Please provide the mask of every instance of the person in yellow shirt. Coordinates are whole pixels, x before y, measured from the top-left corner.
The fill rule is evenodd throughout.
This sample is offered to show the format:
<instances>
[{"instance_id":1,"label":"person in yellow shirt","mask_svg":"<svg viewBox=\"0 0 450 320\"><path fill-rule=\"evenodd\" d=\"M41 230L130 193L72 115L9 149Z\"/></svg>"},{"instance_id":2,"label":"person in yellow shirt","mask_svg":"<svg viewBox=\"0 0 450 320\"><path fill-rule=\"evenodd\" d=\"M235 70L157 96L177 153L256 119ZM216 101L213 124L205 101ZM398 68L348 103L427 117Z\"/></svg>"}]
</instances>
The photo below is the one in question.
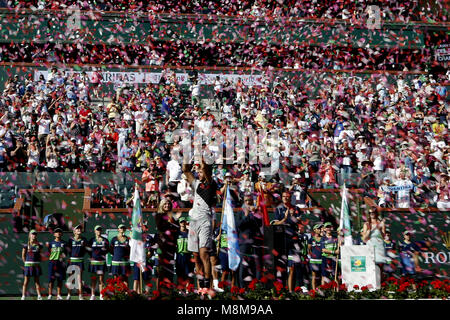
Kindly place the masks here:
<instances>
[{"instance_id":1,"label":"person in yellow shirt","mask_svg":"<svg viewBox=\"0 0 450 320\"><path fill-rule=\"evenodd\" d=\"M255 116L254 120L258 126L259 127L264 129L267 127L268 121L266 117L267 115L267 110L263 109L258 111L256 116Z\"/></svg>"},{"instance_id":2,"label":"person in yellow shirt","mask_svg":"<svg viewBox=\"0 0 450 320\"><path fill-rule=\"evenodd\" d=\"M436 119L434 123L433 123L431 127L435 135L441 135L444 131L446 129L444 124L441 123Z\"/></svg>"},{"instance_id":3,"label":"person in yellow shirt","mask_svg":"<svg viewBox=\"0 0 450 320\"><path fill-rule=\"evenodd\" d=\"M266 177L264 172L260 172L258 180L259 181L255 183L255 191L258 193L262 193L264 198L266 207L268 207L268 208L273 206L274 199L272 194L277 190L277 186L273 183L269 182L267 182ZM260 205L259 201L258 199L257 207L261 206Z\"/></svg>"}]
</instances>

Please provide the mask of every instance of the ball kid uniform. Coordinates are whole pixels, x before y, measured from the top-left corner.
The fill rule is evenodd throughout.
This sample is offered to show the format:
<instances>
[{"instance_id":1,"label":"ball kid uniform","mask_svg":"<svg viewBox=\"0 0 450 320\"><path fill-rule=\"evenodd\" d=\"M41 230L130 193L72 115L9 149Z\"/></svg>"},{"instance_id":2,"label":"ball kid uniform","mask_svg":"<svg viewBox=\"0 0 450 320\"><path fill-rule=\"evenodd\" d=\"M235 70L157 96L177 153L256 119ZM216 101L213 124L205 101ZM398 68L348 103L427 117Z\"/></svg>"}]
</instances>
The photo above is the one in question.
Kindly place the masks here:
<instances>
[{"instance_id":1,"label":"ball kid uniform","mask_svg":"<svg viewBox=\"0 0 450 320\"><path fill-rule=\"evenodd\" d=\"M416 271L415 270L415 263L413 258L414 254L414 252L416 252L420 251L420 248L413 242L407 243L403 241L399 241L399 249L400 257L402 268L402 275L406 275L407 274L411 275L415 275Z\"/></svg>"},{"instance_id":2,"label":"ball kid uniform","mask_svg":"<svg viewBox=\"0 0 450 320\"><path fill-rule=\"evenodd\" d=\"M65 271L66 269L63 261L63 257L67 252L67 244L64 240L58 241L54 240L48 243L49 255L50 253L48 268L48 278L49 282L53 282L55 280L61 281L65 279Z\"/></svg>"},{"instance_id":3,"label":"ball kid uniform","mask_svg":"<svg viewBox=\"0 0 450 320\"><path fill-rule=\"evenodd\" d=\"M41 255L42 245L40 244L28 246L28 244L24 244L23 247L26 251L26 255L24 267L24 276L31 277L39 276L43 273L42 272L40 264L41 260Z\"/></svg>"},{"instance_id":4,"label":"ball kid uniform","mask_svg":"<svg viewBox=\"0 0 450 320\"><path fill-rule=\"evenodd\" d=\"M151 259L154 253L155 249L154 247L156 243L155 238L151 235L147 235L145 245L144 243L144 248L146 256L146 264L143 272L142 273L142 280L148 280L151 278L152 272L154 265L154 261L155 260ZM133 269L133 280L140 280L140 269L137 264L138 263L135 263Z\"/></svg>"},{"instance_id":5,"label":"ball kid uniform","mask_svg":"<svg viewBox=\"0 0 450 320\"><path fill-rule=\"evenodd\" d=\"M336 263L338 258L335 254L331 254L323 252L324 249L333 251L337 250L338 246L338 239L332 236L329 238L325 235L321 238L322 260L322 276L326 277L331 279L335 274L336 268Z\"/></svg>"},{"instance_id":6,"label":"ball kid uniform","mask_svg":"<svg viewBox=\"0 0 450 320\"><path fill-rule=\"evenodd\" d=\"M177 277L185 278L192 276L193 270L193 264L191 260L193 254L187 249L188 243L188 232L179 231L179 234L177 240L176 264L176 271Z\"/></svg>"},{"instance_id":7,"label":"ball kid uniform","mask_svg":"<svg viewBox=\"0 0 450 320\"><path fill-rule=\"evenodd\" d=\"M109 246L109 241L105 237L101 237L98 241L95 236L89 242L88 247L91 253L89 268L89 272L97 274L102 275L106 273L106 256L110 249Z\"/></svg>"},{"instance_id":8,"label":"ball kid uniform","mask_svg":"<svg viewBox=\"0 0 450 320\"><path fill-rule=\"evenodd\" d=\"M288 267L293 267L295 275L294 283L299 282L300 286L304 286L308 280L308 241L309 239L307 235L303 233L298 233L293 239L292 247L289 251L288 256Z\"/></svg>"},{"instance_id":9,"label":"ball kid uniform","mask_svg":"<svg viewBox=\"0 0 450 320\"><path fill-rule=\"evenodd\" d=\"M225 230L222 230L221 236L219 241L220 241L219 259L221 266L222 272L224 271L229 272L230 270L229 266L228 249L228 243L227 234Z\"/></svg>"},{"instance_id":10,"label":"ball kid uniform","mask_svg":"<svg viewBox=\"0 0 450 320\"><path fill-rule=\"evenodd\" d=\"M86 253L87 240L85 238L81 237L80 236L80 240L76 240L72 238L68 241L68 245L67 247L70 254L69 265L75 265L79 267L82 272L84 269L84 256Z\"/></svg>"},{"instance_id":11,"label":"ball kid uniform","mask_svg":"<svg viewBox=\"0 0 450 320\"><path fill-rule=\"evenodd\" d=\"M311 251L309 259L309 263L311 271L322 274L321 273L322 265L322 256L321 241L322 237L317 237L313 236L308 240L308 244L311 245Z\"/></svg>"},{"instance_id":12,"label":"ball kid uniform","mask_svg":"<svg viewBox=\"0 0 450 320\"><path fill-rule=\"evenodd\" d=\"M396 246L394 242L392 241L388 241L384 240L384 246L385 250L386 262L383 266L383 271L386 273L391 274L395 272L396 267L392 258L396 256Z\"/></svg>"},{"instance_id":13,"label":"ball kid uniform","mask_svg":"<svg viewBox=\"0 0 450 320\"><path fill-rule=\"evenodd\" d=\"M125 240L123 242L119 241L117 236L111 240L111 253L113 254L112 261L112 266L111 271L112 275L121 275L128 276L130 273L130 264L129 259L130 253L129 238L125 236Z\"/></svg>"}]
</instances>

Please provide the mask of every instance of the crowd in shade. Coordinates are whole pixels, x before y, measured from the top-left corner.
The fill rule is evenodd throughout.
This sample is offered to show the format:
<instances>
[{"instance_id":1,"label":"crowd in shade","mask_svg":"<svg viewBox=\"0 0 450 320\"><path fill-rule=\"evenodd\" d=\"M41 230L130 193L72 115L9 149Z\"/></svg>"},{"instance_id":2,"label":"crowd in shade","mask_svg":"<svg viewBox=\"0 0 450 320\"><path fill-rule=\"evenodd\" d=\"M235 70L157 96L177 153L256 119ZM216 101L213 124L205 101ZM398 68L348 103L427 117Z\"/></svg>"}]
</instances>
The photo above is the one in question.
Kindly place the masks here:
<instances>
[{"instance_id":1,"label":"crowd in shade","mask_svg":"<svg viewBox=\"0 0 450 320\"><path fill-rule=\"evenodd\" d=\"M236 149L237 160L228 165L221 155L214 168L214 179L221 185L227 173L235 184L237 202L241 204L245 196L264 186L269 206L279 204L283 190L293 191L292 202L301 207L312 206L306 191L311 188L337 188L344 183L362 188L378 204L385 207L434 206L440 208L449 208L449 114L446 87L442 84L448 81L449 73L436 75L413 75L407 80L401 75L390 81L384 76L361 77L335 74L310 74L308 79L296 79L300 86L294 86L292 78L275 76L262 81L260 85L246 86L240 78L235 82L216 78L212 102L207 105L199 102L199 87L194 75L189 86L178 84L174 71L165 69L159 83L138 87L120 85L110 100L94 99L99 93L100 74L97 70L89 79L85 72L70 74L52 67L47 77L36 80L14 76L7 81L0 102L0 163L2 171L34 172L39 171L62 172L70 171L93 172L143 172L146 184L145 205L156 207L162 193L169 191L176 195L179 206L189 206L193 196L182 175L180 160L177 156L186 143L195 143L194 135L200 133L205 137L204 146L209 153L217 153L213 146L214 138L236 128L275 130L280 132L278 147L258 149L259 154L272 158L270 171L264 171L261 164L249 162L249 145L244 149ZM184 128L186 135L174 135L174 130ZM224 140L225 147L231 142Z\"/></svg>"},{"instance_id":2,"label":"crowd in shade","mask_svg":"<svg viewBox=\"0 0 450 320\"><path fill-rule=\"evenodd\" d=\"M283 17L306 18L345 19L358 20L358 16L365 12L367 1L356 2L348 0L335 1L297 0L222 0L218 1L200 0L193 1L185 0L177 1L171 0L149 1L120 1L98 0L74 1L45 1L41 0L23 1L1 0L0 6L14 9L21 8L50 9L60 10L61 8L76 7L82 10L91 10L131 12L139 11L157 13L190 14L199 14L235 16L269 17L276 18ZM443 1L438 0L434 1L409 1L382 0L371 3L379 6L382 19L405 22L412 21L447 21L447 12Z\"/></svg>"},{"instance_id":3,"label":"crowd in shade","mask_svg":"<svg viewBox=\"0 0 450 320\"><path fill-rule=\"evenodd\" d=\"M81 47L76 44L63 44L13 43L0 45L0 62L11 62L79 64L100 64L170 66L245 67L266 67L304 69L358 70L416 71L423 70L429 65L432 57L429 53L429 49L369 48L359 48L343 47L327 45L314 47L286 44L272 44L265 42L260 44L244 43L194 43L187 41L156 41L147 45L85 45Z\"/></svg>"}]
</instances>

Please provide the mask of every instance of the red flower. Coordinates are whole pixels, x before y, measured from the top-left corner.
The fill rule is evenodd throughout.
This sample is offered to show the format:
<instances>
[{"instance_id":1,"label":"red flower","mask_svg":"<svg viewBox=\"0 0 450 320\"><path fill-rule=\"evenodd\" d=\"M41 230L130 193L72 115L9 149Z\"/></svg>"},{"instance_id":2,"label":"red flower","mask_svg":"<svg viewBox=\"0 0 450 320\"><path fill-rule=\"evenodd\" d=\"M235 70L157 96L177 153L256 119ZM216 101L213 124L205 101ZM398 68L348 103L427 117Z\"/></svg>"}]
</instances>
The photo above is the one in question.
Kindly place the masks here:
<instances>
[{"instance_id":1,"label":"red flower","mask_svg":"<svg viewBox=\"0 0 450 320\"><path fill-rule=\"evenodd\" d=\"M357 285L355 285L354 284L353 289L358 290L359 290L359 286Z\"/></svg>"},{"instance_id":2,"label":"red flower","mask_svg":"<svg viewBox=\"0 0 450 320\"><path fill-rule=\"evenodd\" d=\"M294 291L297 292L301 292L302 290L302 288L298 286L296 287L295 287Z\"/></svg>"},{"instance_id":3,"label":"red flower","mask_svg":"<svg viewBox=\"0 0 450 320\"><path fill-rule=\"evenodd\" d=\"M249 289L252 290L252 291L256 289L256 285L258 281L257 279L253 279L249 285L248 286Z\"/></svg>"},{"instance_id":4,"label":"red flower","mask_svg":"<svg viewBox=\"0 0 450 320\"><path fill-rule=\"evenodd\" d=\"M239 292L239 288L236 286L232 286L231 289L231 293L236 294L240 293Z\"/></svg>"},{"instance_id":5,"label":"red flower","mask_svg":"<svg viewBox=\"0 0 450 320\"><path fill-rule=\"evenodd\" d=\"M277 291L277 292L281 291L282 287L283 289L283 284L280 282L274 282L274 286Z\"/></svg>"},{"instance_id":6,"label":"red flower","mask_svg":"<svg viewBox=\"0 0 450 320\"><path fill-rule=\"evenodd\" d=\"M145 285L148 287L151 288L153 287L153 284L151 283L149 283Z\"/></svg>"},{"instance_id":7,"label":"red flower","mask_svg":"<svg viewBox=\"0 0 450 320\"><path fill-rule=\"evenodd\" d=\"M368 287L366 286L364 286L360 288L362 289L360 290L364 291L368 291Z\"/></svg>"},{"instance_id":8,"label":"red flower","mask_svg":"<svg viewBox=\"0 0 450 320\"><path fill-rule=\"evenodd\" d=\"M160 297L160 292L158 290L154 290L152 293L153 295L152 300L154 300Z\"/></svg>"},{"instance_id":9,"label":"red flower","mask_svg":"<svg viewBox=\"0 0 450 320\"><path fill-rule=\"evenodd\" d=\"M239 294L244 294L245 293L245 289L244 288L240 288L239 290Z\"/></svg>"},{"instance_id":10,"label":"red flower","mask_svg":"<svg viewBox=\"0 0 450 320\"><path fill-rule=\"evenodd\" d=\"M188 292L193 292L194 290L194 286L195 288L194 284L190 283L189 283L187 287Z\"/></svg>"},{"instance_id":11,"label":"red flower","mask_svg":"<svg viewBox=\"0 0 450 320\"><path fill-rule=\"evenodd\" d=\"M266 284L268 282L268 278L264 276L262 278L261 276L260 282L264 284Z\"/></svg>"}]
</instances>

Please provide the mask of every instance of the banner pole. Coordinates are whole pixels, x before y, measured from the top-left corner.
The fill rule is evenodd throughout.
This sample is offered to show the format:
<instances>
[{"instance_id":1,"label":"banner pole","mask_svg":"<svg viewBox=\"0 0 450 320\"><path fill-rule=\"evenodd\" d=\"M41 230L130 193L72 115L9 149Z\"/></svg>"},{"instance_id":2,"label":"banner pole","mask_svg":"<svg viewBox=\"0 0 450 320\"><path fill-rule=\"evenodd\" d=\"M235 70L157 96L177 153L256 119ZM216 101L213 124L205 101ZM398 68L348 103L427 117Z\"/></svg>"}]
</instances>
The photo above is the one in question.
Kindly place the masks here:
<instances>
[{"instance_id":1,"label":"banner pole","mask_svg":"<svg viewBox=\"0 0 450 320\"><path fill-rule=\"evenodd\" d=\"M338 275L337 271L338 273L339 256L339 252L336 256L336 260L335 275L335 282L337 285L336 289L337 293L339 291L338 276L336 275ZM337 251L340 252L341 242L341 238L338 233L338 244Z\"/></svg>"},{"instance_id":2,"label":"banner pole","mask_svg":"<svg viewBox=\"0 0 450 320\"><path fill-rule=\"evenodd\" d=\"M140 273L140 294L143 294L143 282L142 271L141 267L139 267Z\"/></svg>"},{"instance_id":3,"label":"banner pole","mask_svg":"<svg viewBox=\"0 0 450 320\"><path fill-rule=\"evenodd\" d=\"M226 197L228 189L228 181L227 183L226 181L225 186L226 187L223 199L222 207L221 218L221 222L219 228L219 239L216 252L218 257L219 254L221 241L220 241L222 230L223 219L225 203L226 203Z\"/></svg>"}]
</instances>

